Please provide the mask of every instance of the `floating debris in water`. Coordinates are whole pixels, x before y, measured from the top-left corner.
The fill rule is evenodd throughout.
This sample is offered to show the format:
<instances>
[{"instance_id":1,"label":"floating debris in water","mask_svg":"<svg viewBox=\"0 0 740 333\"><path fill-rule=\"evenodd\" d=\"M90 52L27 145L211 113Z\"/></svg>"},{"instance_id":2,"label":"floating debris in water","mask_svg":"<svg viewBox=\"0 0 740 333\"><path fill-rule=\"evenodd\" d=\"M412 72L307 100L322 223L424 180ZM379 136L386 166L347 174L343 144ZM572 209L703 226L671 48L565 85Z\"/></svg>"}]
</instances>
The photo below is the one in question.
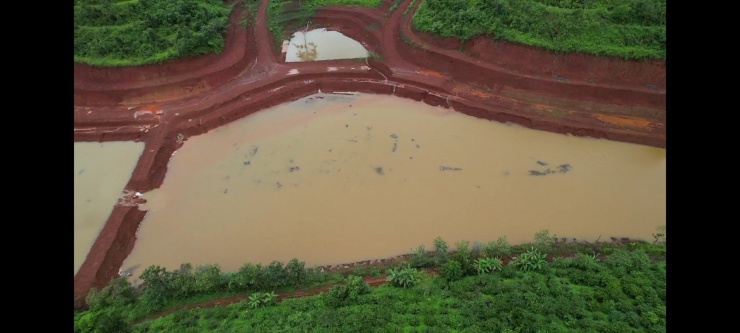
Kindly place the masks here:
<instances>
[{"instance_id":1,"label":"floating debris in water","mask_svg":"<svg viewBox=\"0 0 740 333\"><path fill-rule=\"evenodd\" d=\"M376 167L375 170L376 173L380 175L384 175L383 168L381 167Z\"/></svg>"},{"instance_id":2,"label":"floating debris in water","mask_svg":"<svg viewBox=\"0 0 740 333\"><path fill-rule=\"evenodd\" d=\"M289 171L292 172L300 170L300 167L296 166L292 167L291 168L290 166Z\"/></svg>"},{"instance_id":3,"label":"floating debris in water","mask_svg":"<svg viewBox=\"0 0 740 333\"><path fill-rule=\"evenodd\" d=\"M547 175L555 172L549 168L543 172L541 171L533 170L529 170L529 174L534 176L538 176Z\"/></svg>"},{"instance_id":4,"label":"floating debris in water","mask_svg":"<svg viewBox=\"0 0 740 333\"><path fill-rule=\"evenodd\" d=\"M223 193L226 194L228 191L228 189L225 189Z\"/></svg>"},{"instance_id":5,"label":"floating debris in water","mask_svg":"<svg viewBox=\"0 0 740 333\"><path fill-rule=\"evenodd\" d=\"M85 169L81 169L78 173L78 175L82 175L80 174L84 173Z\"/></svg>"},{"instance_id":6,"label":"floating debris in water","mask_svg":"<svg viewBox=\"0 0 740 333\"><path fill-rule=\"evenodd\" d=\"M539 165L546 166L547 164L548 163L544 162L538 160L537 162Z\"/></svg>"},{"instance_id":7,"label":"floating debris in water","mask_svg":"<svg viewBox=\"0 0 740 333\"><path fill-rule=\"evenodd\" d=\"M393 147L392 152L395 152L397 149L397 143L394 143Z\"/></svg>"},{"instance_id":8,"label":"floating debris in water","mask_svg":"<svg viewBox=\"0 0 740 333\"><path fill-rule=\"evenodd\" d=\"M417 144L416 143L416 148L420 148L421 147Z\"/></svg>"},{"instance_id":9,"label":"floating debris in water","mask_svg":"<svg viewBox=\"0 0 740 333\"><path fill-rule=\"evenodd\" d=\"M454 171L458 171L462 170L461 168L457 167L440 166L439 169L441 171L451 170Z\"/></svg>"},{"instance_id":10,"label":"floating debris in water","mask_svg":"<svg viewBox=\"0 0 740 333\"><path fill-rule=\"evenodd\" d=\"M259 147L260 146L253 146L253 147L250 153L252 155L250 156L255 156L257 154Z\"/></svg>"},{"instance_id":11,"label":"floating debris in water","mask_svg":"<svg viewBox=\"0 0 740 333\"><path fill-rule=\"evenodd\" d=\"M281 188L283 185L279 182L276 183L277 188Z\"/></svg>"},{"instance_id":12,"label":"floating debris in water","mask_svg":"<svg viewBox=\"0 0 740 333\"><path fill-rule=\"evenodd\" d=\"M549 168L543 171L533 170L529 170L529 174L535 176L540 176L552 174L556 173L555 171ZM562 164L557 167L559 173L564 173L569 172L571 168L570 164L565 163L567 164ZM538 164L542 165L543 162L537 161Z\"/></svg>"},{"instance_id":13,"label":"floating debris in water","mask_svg":"<svg viewBox=\"0 0 740 333\"><path fill-rule=\"evenodd\" d=\"M249 160L242 163L246 166L247 166L251 164L251 161L250 162Z\"/></svg>"},{"instance_id":14,"label":"floating debris in water","mask_svg":"<svg viewBox=\"0 0 740 333\"><path fill-rule=\"evenodd\" d=\"M395 134L391 134L390 137L396 139L397 137L397 135Z\"/></svg>"}]
</instances>

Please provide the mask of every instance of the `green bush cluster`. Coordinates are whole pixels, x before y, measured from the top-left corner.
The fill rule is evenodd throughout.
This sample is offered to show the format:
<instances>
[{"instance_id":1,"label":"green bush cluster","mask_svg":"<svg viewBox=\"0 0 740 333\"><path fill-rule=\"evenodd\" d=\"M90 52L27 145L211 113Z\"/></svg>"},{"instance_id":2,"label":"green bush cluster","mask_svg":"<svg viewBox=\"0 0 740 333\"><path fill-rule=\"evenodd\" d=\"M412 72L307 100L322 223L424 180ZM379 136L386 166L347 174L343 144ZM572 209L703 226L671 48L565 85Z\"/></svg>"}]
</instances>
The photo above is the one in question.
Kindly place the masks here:
<instances>
[{"instance_id":1,"label":"green bush cluster","mask_svg":"<svg viewBox=\"0 0 740 333\"><path fill-rule=\"evenodd\" d=\"M331 287L328 293L325 294L325 303L331 307L338 307L352 304L358 300L359 296L370 292L370 286L363 280L361 276L349 275L343 284L336 285Z\"/></svg>"},{"instance_id":2,"label":"green bush cluster","mask_svg":"<svg viewBox=\"0 0 740 333\"><path fill-rule=\"evenodd\" d=\"M666 316L666 280L665 257L650 257L645 250L666 245L647 242L605 245L597 249L605 254L586 254L586 249L594 251L594 245L584 245L571 256L553 258L550 265L545 260L547 255L535 247L537 240L547 239L545 231L535 234L535 243L506 249L514 256L507 266L497 254L500 246L484 248L480 253L463 241L457 242L455 251L448 252L446 242L440 237L434 240L435 247L428 259L442 258L438 276L419 271L410 262L387 270L388 285L370 289L361 277L353 273L320 295L276 302L275 286L294 286L328 278L315 278L317 273L295 259L285 265L276 261L266 266L246 264L237 272L222 273L216 264L196 267L186 264L171 272L153 265L140 276L146 283L139 289L131 287L125 278L115 279L102 290L92 292L88 298L91 309L75 313L75 332L209 332L252 331L314 331L318 332L425 331L508 332L571 331L664 332ZM252 292L247 300L238 304L211 308L182 310L131 326L132 318L142 318L155 309L152 304L176 305L171 300L197 299L203 295L219 291ZM464 263L469 263L473 271L464 270ZM148 312L132 312L145 307ZM416 252L427 254L422 246ZM367 271L366 266L357 269Z\"/></svg>"},{"instance_id":3,"label":"green bush cluster","mask_svg":"<svg viewBox=\"0 0 740 333\"><path fill-rule=\"evenodd\" d=\"M544 48L559 52L581 52L632 59L651 58L666 58L666 0L592 0L588 1L564 0L425 0L414 15L413 24L416 29L440 35L469 39L481 35L488 35L496 38Z\"/></svg>"},{"instance_id":4,"label":"green bush cluster","mask_svg":"<svg viewBox=\"0 0 740 333\"><path fill-rule=\"evenodd\" d=\"M229 13L233 10L233 5L227 5L221 0L181 0L165 1L149 0L127 1L101 0L76 0L74 6L74 60L94 65L107 66L137 65L160 62L180 57L213 53L220 53L224 46L224 34L227 30Z\"/></svg>"},{"instance_id":5,"label":"green bush cluster","mask_svg":"<svg viewBox=\"0 0 740 333\"><path fill-rule=\"evenodd\" d=\"M184 299L195 295L222 292L241 292L248 291L259 292L284 288L300 287L308 283L319 282L326 278L325 274L318 273L315 269L306 269L304 263L293 258L287 265L275 260L266 266L259 264L246 263L236 272L222 272L218 264L211 264L199 266L194 269L191 264L182 264L178 270L170 271L163 267L153 265L145 269L139 277L143 283L143 288L139 290L135 289L126 278L122 277L115 279L107 286L100 291L96 289L91 290L86 300L91 309L98 309L106 306L130 304L138 300L146 307L152 310L160 309L173 300Z\"/></svg>"},{"instance_id":6,"label":"green bush cluster","mask_svg":"<svg viewBox=\"0 0 740 333\"><path fill-rule=\"evenodd\" d=\"M632 271L624 275L612 269L606 260L596 260L586 255L553 260L552 272L519 270L512 265L505 265L517 273L509 279L502 274L477 274L449 281L442 277L425 276L412 288L398 288L394 286L380 286L340 306L325 301L332 296L326 294L283 301L274 306L258 308L245 312L240 305L184 311L182 315L172 314L133 326L134 332L183 332L187 331L210 332L252 331L329 332L451 332L666 332L665 275L656 261L646 266L636 265ZM571 277L588 271L597 278L592 285L574 283ZM348 289L335 288L338 299L348 299ZM458 263L453 258L447 264ZM349 278L343 286L351 285ZM197 322L186 318L200 318ZM638 253L633 255L638 258L643 255Z\"/></svg>"}]
</instances>

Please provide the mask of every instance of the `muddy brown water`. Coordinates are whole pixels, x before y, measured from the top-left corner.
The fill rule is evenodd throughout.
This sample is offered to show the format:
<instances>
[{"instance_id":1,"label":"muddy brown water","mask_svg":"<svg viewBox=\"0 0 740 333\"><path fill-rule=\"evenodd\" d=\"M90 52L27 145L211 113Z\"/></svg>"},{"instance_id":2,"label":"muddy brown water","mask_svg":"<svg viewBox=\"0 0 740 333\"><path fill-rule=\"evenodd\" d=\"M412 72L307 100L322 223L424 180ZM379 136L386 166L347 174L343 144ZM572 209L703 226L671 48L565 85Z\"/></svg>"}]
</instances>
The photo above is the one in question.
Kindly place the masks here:
<instances>
[{"instance_id":1,"label":"muddy brown water","mask_svg":"<svg viewBox=\"0 0 740 333\"><path fill-rule=\"evenodd\" d=\"M130 177L144 148L144 142L75 142L74 147L74 257L74 269L76 274L86 257L88 252L108 218L114 206L123 194L124 188Z\"/></svg>"},{"instance_id":2,"label":"muddy brown water","mask_svg":"<svg viewBox=\"0 0 740 333\"><path fill-rule=\"evenodd\" d=\"M317 61L326 60L363 58L368 57L368 52L361 43L337 31L329 31L323 28L306 31L301 31L295 32L287 43L284 43L284 51L286 54L285 62L291 62Z\"/></svg>"},{"instance_id":3,"label":"muddy brown water","mask_svg":"<svg viewBox=\"0 0 740 333\"><path fill-rule=\"evenodd\" d=\"M223 271L235 271L246 262L266 264L274 260L285 262L297 257L309 266L337 264L387 257L410 252L421 244L431 249L434 238L441 236L453 248L457 241L486 242L505 235L512 245L532 241L536 232L546 229L556 236L589 240L623 237L650 240L657 227L666 224L666 151L662 148L551 133L476 118L449 110L393 96L365 94L347 95L318 94L268 109L188 140L171 158L168 171L161 188L143 194L148 212L140 226L134 249L121 268L141 265L135 276L153 264L175 270L183 263L198 265L218 263Z\"/></svg>"}]
</instances>

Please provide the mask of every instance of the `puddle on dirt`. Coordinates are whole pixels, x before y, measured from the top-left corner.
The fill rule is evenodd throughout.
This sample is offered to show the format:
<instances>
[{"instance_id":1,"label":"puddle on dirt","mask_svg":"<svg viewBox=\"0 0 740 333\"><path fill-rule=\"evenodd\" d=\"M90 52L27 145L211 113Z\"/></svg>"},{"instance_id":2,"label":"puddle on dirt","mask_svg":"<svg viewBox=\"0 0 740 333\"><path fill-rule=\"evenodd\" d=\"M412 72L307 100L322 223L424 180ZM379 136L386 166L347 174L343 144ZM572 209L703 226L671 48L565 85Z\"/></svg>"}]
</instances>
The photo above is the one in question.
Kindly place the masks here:
<instances>
[{"instance_id":1,"label":"puddle on dirt","mask_svg":"<svg viewBox=\"0 0 740 333\"><path fill-rule=\"evenodd\" d=\"M200 136L189 138L172 158L162 188L144 194L146 214L138 232L138 241L122 267L159 265L173 271L183 263L198 265L218 263L224 271L234 271L247 262L266 264L275 259L285 263L295 257L310 266L353 262L407 253L422 244L431 250L433 240L440 235L452 247L460 240L487 242L505 235L511 244L534 241L534 234L545 229L558 236L588 240L609 240L610 236L650 240L657 227L666 224L666 149L625 143L557 134L489 121L394 96L361 94L353 96L319 94L264 110Z\"/></svg>"},{"instance_id":2,"label":"puddle on dirt","mask_svg":"<svg viewBox=\"0 0 740 333\"><path fill-rule=\"evenodd\" d=\"M119 198L123 193L126 184L129 180L133 171L144 148L144 143L138 142L75 142L74 147L74 267L76 274L86 257L93 243L102 229Z\"/></svg>"},{"instance_id":3,"label":"puddle on dirt","mask_svg":"<svg viewBox=\"0 0 740 333\"><path fill-rule=\"evenodd\" d=\"M323 28L308 31L308 32L301 31L294 33L285 50L286 54L286 58L285 62L297 62L326 60L364 58L368 57L368 52L360 43L336 31L330 31Z\"/></svg>"}]
</instances>

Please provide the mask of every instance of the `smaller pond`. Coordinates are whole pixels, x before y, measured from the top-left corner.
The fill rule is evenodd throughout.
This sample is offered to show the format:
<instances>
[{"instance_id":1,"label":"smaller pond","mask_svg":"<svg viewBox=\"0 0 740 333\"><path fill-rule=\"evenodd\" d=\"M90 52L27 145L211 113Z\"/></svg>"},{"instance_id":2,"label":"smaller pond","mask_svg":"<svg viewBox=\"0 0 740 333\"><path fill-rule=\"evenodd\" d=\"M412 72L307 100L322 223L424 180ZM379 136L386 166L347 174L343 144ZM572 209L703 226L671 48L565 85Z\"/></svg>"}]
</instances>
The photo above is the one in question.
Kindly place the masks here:
<instances>
[{"instance_id":1,"label":"smaller pond","mask_svg":"<svg viewBox=\"0 0 740 333\"><path fill-rule=\"evenodd\" d=\"M74 269L75 275L86 258L89 251L106 222L113 208L120 198L144 148L144 142L127 142L74 142Z\"/></svg>"},{"instance_id":2,"label":"smaller pond","mask_svg":"<svg viewBox=\"0 0 740 333\"><path fill-rule=\"evenodd\" d=\"M285 62L293 62L314 61L340 59L345 59L366 58L369 54L367 50L358 42L336 31L329 31L323 28L306 31L299 31L294 33L285 50L286 54Z\"/></svg>"}]
</instances>

